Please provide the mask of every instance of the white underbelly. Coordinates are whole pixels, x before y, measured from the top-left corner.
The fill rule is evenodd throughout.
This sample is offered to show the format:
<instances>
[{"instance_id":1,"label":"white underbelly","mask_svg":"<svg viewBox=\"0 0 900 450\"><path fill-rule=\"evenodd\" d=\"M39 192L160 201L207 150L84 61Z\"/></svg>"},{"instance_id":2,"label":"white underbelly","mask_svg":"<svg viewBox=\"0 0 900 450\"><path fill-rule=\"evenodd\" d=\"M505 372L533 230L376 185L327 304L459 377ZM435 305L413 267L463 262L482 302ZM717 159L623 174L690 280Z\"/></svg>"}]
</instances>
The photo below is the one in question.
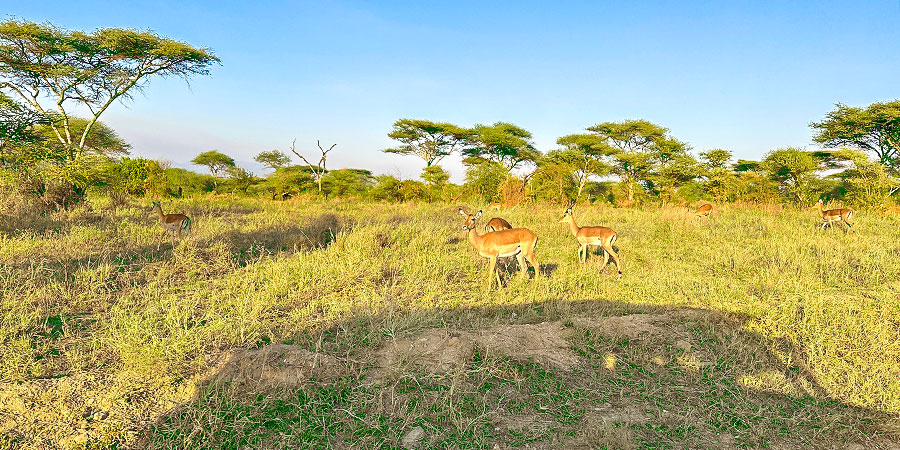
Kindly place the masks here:
<instances>
[{"instance_id":1,"label":"white underbelly","mask_svg":"<svg viewBox=\"0 0 900 450\"><path fill-rule=\"evenodd\" d=\"M501 253L496 256L500 257L510 257L518 255L521 251L521 247L517 247L514 251L505 253ZM492 255L479 252L481 256L486 257L491 257Z\"/></svg>"}]
</instances>

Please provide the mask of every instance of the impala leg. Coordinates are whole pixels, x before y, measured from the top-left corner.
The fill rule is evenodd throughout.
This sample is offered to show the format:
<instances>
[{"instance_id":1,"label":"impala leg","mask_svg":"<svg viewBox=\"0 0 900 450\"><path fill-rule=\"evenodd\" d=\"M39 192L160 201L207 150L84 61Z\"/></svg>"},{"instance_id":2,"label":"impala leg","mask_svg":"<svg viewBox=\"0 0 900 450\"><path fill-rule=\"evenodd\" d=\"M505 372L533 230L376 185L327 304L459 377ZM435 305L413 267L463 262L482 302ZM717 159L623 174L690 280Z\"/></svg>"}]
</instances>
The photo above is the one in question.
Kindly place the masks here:
<instances>
[{"instance_id":1,"label":"impala leg","mask_svg":"<svg viewBox=\"0 0 900 450\"><path fill-rule=\"evenodd\" d=\"M582 264L586 263L587 255L587 245L581 245L580 252L581 258L581 262Z\"/></svg>"},{"instance_id":2,"label":"impala leg","mask_svg":"<svg viewBox=\"0 0 900 450\"><path fill-rule=\"evenodd\" d=\"M520 271L519 276L522 277L526 276L527 272L527 266L525 262L524 251L520 251L516 256L519 266Z\"/></svg>"},{"instance_id":3,"label":"impala leg","mask_svg":"<svg viewBox=\"0 0 900 450\"><path fill-rule=\"evenodd\" d=\"M524 257L533 267L535 271L535 279L540 273L540 267L536 259L534 251L534 246L536 246L536 241L525 254L523 250ZM523 273L527 271L527 267L523 265Z\"/></svg>"},{"instance_id":4,"label":"impala leg","mask_svg":"<svg viewBox=\"0 0 900 450\"><path fill-rule=\"evenodd\" d=\"M603 253L604 258L601 270L605 268L609 261L610 253L607 249L606 251L606 246L602 246L601 248L601 252Z\"/></svg>"},{"instance_id":5,"label":"impala leg","mask_svg":"<svg viewBox=\"0 0 900 450\"><path fill-rule=\"evenodd\" d=\"M491 256L489 264L488 283L488 287L490 287L493 281L494 276L496 276L497 282L499 288L501 286L499 274L495 270L497 260L497 256Z\"/></svg>"},{"instance_id":6,"label":"impala leg","mask_svg":"<svg viewBox=\"0 0 900 450\"><path fill-rule=\"evenodd\" d=\"M619 275L623 274L622 273L619 261L617 254L613 251L611 244L608 244L604 246L607 254L608 254L612 257L613 261L614 262Z\"/></svg>"}]
</instances>

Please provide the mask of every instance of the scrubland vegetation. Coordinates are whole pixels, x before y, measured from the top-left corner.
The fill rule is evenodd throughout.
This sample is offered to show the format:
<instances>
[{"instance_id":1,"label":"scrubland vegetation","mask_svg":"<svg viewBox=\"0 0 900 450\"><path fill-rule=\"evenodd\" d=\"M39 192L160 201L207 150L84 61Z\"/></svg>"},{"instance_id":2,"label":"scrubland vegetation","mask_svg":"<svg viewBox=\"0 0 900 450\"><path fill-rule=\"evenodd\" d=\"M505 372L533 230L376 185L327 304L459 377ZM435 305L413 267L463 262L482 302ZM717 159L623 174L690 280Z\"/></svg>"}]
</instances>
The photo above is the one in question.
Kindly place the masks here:
<instances>
[{"instance_id":1,"label":"scrubland vegetation","mask_svg":"<svg viewBox=\"0 0 900 450\"><path fill-rule=\"evenodd\" d=\"M3 301L0 422L5 446L114 448L134 444L153 448L318 447L399 447L403 436L417 426L425 431L419 446L479 448L537 446L677 447L886 446L897 439L900 408L898 306L900 270L896 218L889 214L859 215L855 232L818 231L815 211L742 205L719 207L710 219L695 220L681 207L631 209L596 206L575 207L579 222L605 224L617 230L624 274L621 278L596 255L579 265L574 240L558 219L561 207L537 204L501 211L514 224L536 232L541 272L519 280L513 260L502 272L504 287L485 290L486 261L471 250L459 228L461 221L452 204L398 204L300 199L283 202L211 196L168 203L167 210L182 211L194 218L193 235L172 248L145 201L94 199L74 210L40 217L0 241ZM281 353L262 357L251 352L270 348ZM502 337L477 338L488 331Z\"/></svg>"},{"instance_id":2,"label":"scrubland vegetation","mask_svg":"<svg viewBox=\"0 0 900 450\"><path fill-rule=\"evenodd\" d=\"M330 143L262 151L255 158L268 172L255 175L218 150L202 150L191 163L209 169L209 175L130 155L136 149L99 119L104 110L156 77L205 75L219 60L212 51L134 30L106 29L85 33L11 19L0 27L0 448L845 448L895 448L900 436L900 248L896 195L900 182L900 100L855 107L838 104L812 127L819 149L765 148L756 160L735 160L727 149L694 149L664 126L638 119L601 122L556 140L557 148L537 149L529 131L510 123L460 125L419 119L399 119L387 133L399 145L380 151L423 159L421 181L374 174L365 168L329 168L328 154L343 147ZM488 287L487 263L465 240L457 207L475 210L499 202L498 216L536 233L538 269L519 279L514 260L500 264L501 285ZM559 218L572 201L578 223L615 229L622 276L595 254L580 265L575 240ZM172 243L149 206L157 200L166 213L186 213L191 219L191 235ZM853 227L821 230L816 201L854 208ZM454 184L439 162L453 153L466 165L465 183ZM693 206L713 202L710 218L695 218ZM80 119L66 111L76 102L94 116Z\"/></svg>"}]
</instances>

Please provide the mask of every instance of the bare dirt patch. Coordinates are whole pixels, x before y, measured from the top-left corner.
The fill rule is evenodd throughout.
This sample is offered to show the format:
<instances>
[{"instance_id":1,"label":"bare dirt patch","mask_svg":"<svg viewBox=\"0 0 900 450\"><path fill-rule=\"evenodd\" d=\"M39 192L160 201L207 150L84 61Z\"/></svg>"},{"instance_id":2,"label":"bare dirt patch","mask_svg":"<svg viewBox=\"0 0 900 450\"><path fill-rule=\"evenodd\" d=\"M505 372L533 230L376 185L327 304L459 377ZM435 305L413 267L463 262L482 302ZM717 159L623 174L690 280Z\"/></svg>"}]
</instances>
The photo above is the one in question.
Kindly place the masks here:
<instances>
[{"instance_id":1,"label":"bare dirt patch","mask_svg":"<svg viewBox=\"0 0 900 450\"><path fill-rule=\"evenodd\" d=\"M400 338L390 341L377 352L377 368L373 377L376 381L381 379L389 372L396 372L404 366L411 366L433 374L442 374L463 369L470 360L476 347L483 350L487 356L505 356L516 359L529 360L544 365L568 370L579 362L578 356L574 353L567 338L573 331L559 322L546 322L541 324L507 325L494 327L479 331L466 331L450 329L429 329L416 336Z\"/></svg>"},{"instance_id":2,"label":"bare dirt patch","mask_svg":"<svg viewBox=\"0 0 900 450\"><path fill-rule=\"evenodd\" d=\"M230 382L234 384L260 389L296 386L311 380L320 381L332 381L347 373L346 364L333 356L312 352L297 346L278 344L274 344L258 349L236 351L231 353L226 362L216 374L212 381L219 382Z\"/></svg>"},{"instance_id":3,"label":"bare dirt patch","mask_svg":"<svg viewBox=\"0 0 900 450\"><path fill-rule=\"evenodd\" d=\"M592 329L612 337L623 337L633 339L638 339L652 337L675 337L676 333L664 325L672 321L671 316L660 314L631 314L631 315L596 318L580 317L571 319L575 327Z\"/></svg>"}]
</instances>

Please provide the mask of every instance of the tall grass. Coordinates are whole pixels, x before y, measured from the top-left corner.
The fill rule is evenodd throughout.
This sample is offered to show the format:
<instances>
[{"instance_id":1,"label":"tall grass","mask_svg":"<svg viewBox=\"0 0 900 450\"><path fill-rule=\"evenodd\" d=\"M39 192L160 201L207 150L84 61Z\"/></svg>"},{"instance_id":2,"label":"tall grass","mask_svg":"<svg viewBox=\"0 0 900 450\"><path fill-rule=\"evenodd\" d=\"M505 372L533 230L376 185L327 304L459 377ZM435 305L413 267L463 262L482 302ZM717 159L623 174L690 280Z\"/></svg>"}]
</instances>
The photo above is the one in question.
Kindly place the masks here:
<instances>
[{"instance_id":1,"label":"tall grass","mask_svg":"<svg viewBox=\"0 0 900 450\"><path fill-rule=\"evenodd\" d=\"M8 228L0 238L0 427L7 445L105 445L132 441L163 414L195 397L209 370L227 350L289 341L352 358L357 348L375 347L388 338L431 327L459 326L474 328L497 323L499 311L514 311L519 322L566 319L566 305L601 301L652 308L693 308L741 318L741 329L759 338L762 346L788 367L804 371L810 381L797 387L777 377L738 373L744 386L900 415L900 243L896 218L860 213L852 234L836 230L817 231L817 215L811 211L731 205L717 208L710 219L695 220L682 208L618 209L600 206L576 206L575 217L580 225L603 225L615 229L624 275L618 278L613 267L599 267L603 257L591 254L586 265L577 263L575 240L557 220L563 211L552 205L519 206L493 214L535 232L539 238L536 254L543 272L524 280L515 276L515 263L502 271L504 287L487 289L486 262L466 243L454 205L292 201L278 202L209 197L174 201L163 206L166 212L186 212L193 220L192 236L172 247L146 202L107 208L104 199L95 199L92 208L44 218L47 223ZM342 331L353 336L327 344L329 336Z\"/></svg>"}]
</instances>

